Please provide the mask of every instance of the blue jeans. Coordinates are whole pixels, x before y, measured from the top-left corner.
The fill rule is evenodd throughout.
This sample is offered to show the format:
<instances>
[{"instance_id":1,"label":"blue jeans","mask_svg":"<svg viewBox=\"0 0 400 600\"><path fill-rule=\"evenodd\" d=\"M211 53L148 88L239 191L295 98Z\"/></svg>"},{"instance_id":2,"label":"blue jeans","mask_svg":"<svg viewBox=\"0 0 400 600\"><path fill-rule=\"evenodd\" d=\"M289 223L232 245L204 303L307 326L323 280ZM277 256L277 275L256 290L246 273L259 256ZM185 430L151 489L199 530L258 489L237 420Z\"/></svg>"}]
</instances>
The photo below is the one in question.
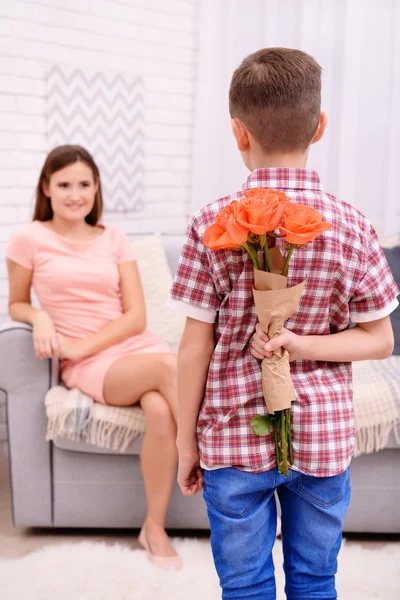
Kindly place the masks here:
<instances>
[{"instance_id":1,"label":"blue jeans","mask_svg":"<svg viewBox=\"0 0 400 600\"><path fill-rule=\"evenodd\" d=\"M278 494L282 512L282 538L286 584L285 591L288 600L335 600L337 596L335 589L335 576L337 569L337 558L342 538L342 527L350 499L349 469L337 476L321 478L303 475L291 470L287 479L275 469L258 474L244 472L232 467L204 472L204 496L207 506L211 529L211 542L216 569L219 576L223 599L276 600L276 592L272 549L275 541L277 513L274 491Z\"/></svg>"}]
</instances>

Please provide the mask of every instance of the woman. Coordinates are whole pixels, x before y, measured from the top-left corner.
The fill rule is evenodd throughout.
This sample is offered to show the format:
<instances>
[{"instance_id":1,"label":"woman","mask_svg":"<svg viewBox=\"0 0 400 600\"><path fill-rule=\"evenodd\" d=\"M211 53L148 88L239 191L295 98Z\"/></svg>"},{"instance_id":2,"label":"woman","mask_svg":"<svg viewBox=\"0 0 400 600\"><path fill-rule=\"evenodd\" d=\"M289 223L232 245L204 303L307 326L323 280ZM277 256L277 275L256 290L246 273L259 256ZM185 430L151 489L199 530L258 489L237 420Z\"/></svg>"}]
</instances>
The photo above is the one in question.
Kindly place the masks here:
<instances>
[{"instance_id":1,"label":"woman","mask_svg":"<svg viewBox=\"0 0 400 600\"><path fill-rule=\"evenodd\" d=\"M80 146L62 146L51 151L46 160L38 181L33 221L25 225L12 237L7 250L9 285L9 313L12 319L32 324L35 353L41 359L59 356L62 382L68 387L76 387L99 402L115 406L129 406L140 402L146 416L146 432L143 440L141 462L147 498L147 514L139 538L152 561L162 568L180 568L181 560L172 546L164 528L166 511L176 470L176 425L177 409L176 386L176 359L167 346L153 333L146 329L144 298L134 254L126 235L115 228L99 224L103 204L99 171L91 155ZM30 293L32 285L42 307L38 310L31 305Z\"/></svg>"}]
</instances>

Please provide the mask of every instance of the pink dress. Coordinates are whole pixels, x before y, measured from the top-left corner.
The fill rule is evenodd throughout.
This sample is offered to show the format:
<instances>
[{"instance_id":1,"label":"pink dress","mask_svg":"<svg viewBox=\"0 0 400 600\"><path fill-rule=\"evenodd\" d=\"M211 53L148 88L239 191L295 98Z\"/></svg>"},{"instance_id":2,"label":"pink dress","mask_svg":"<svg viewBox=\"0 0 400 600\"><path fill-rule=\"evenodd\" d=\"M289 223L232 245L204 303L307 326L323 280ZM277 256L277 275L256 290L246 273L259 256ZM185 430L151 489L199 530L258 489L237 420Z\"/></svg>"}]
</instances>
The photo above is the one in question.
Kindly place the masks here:
<instances>
[{"instance_id":1,"label":"pink dress","mask_svg":"<svg viewBox=\"0 0 400 600\"><path fill-rule=\"evenodd\" d=\"M11 238L7 250L7 258L33 271L32 284L42 309L50 315L57 331L63 335L78 339L83 339L97 332L108 323L123 314L120 295L119 264L137 259L126 235L116 228L107 226L97 238L89 241L72 241L50 230L38 220L25 225ZM77 362L65 360L60 363L62 381L69 388L76 387L99 402L104 403L103 390L105 374L113 362L124 356L140 353L170 353L169 347L152 332L147 330Z\"/></svg>"}]
</instances>

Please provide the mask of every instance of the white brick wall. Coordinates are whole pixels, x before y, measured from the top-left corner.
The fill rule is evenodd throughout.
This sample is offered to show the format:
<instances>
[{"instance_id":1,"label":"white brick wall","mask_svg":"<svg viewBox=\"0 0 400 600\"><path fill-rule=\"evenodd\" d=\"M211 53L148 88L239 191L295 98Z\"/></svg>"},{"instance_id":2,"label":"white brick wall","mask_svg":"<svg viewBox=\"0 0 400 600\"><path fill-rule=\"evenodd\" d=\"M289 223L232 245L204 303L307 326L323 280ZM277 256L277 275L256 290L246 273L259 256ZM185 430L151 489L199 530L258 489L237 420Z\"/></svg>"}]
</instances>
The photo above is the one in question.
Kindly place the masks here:
<instances>
[{"instance_id":1,"label":"white brick wall","mask_svg":"<svg viewBox=\"0 0 400 600\"><path fill-rule=\"evenodd\" d=\"M33 207L33 192L47 149L45 111L45 75L50 65L55 63L135 73L143 78L145 89L145 206L144 211L117 220L105 221L121 227L129 234L135 235L155 231L179 233L185 230L190 210L191 160L197 49L198 0L60 0L10 0L0 4L0 251L3 258L7 241L14 230L31 218ZM2 259L0 267L0 322L7 311L7 287L5 265Z\"/></svg>"}]
</instances>

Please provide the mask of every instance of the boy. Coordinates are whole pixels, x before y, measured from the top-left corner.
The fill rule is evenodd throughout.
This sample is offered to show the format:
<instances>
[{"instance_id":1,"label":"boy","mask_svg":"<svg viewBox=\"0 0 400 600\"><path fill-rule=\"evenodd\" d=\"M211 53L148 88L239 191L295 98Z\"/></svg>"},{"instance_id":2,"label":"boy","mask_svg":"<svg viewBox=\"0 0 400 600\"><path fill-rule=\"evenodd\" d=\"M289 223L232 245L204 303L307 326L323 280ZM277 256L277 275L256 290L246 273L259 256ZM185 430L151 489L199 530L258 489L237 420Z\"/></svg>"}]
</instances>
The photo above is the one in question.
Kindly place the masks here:
<instances>
[{"instance_id":1,"label":"boy","mask_svg":"<svg viewBox=\"0 0 400 600\"><path fill-rule=\"evenodd\" d=\"M273 47L249 55L233 74L229 95L233 132L244 162L251 173L243 189L262 187L282 190L294 201L308 204L322 213L323 220L333 224L332 230L322 233L307 251L298 249L291 261L288 286L308 278L298 311L288 321L281 335L268 343L288 347L297 399L292 406L292 433L295 460L287 478L277 472L273 436L257 437L251 431L250 418L266 411L262 393L260 362L251 353L251 340L257 320L252 298L253 266L246 252L208 250L201 239L221 208L244 195L243 190L204 207L191 219L169 302L188 316L178 355L178 415L179 485L185 495L193 495L203 488L210 521L213 555L225 599L273 600L276 596L272 551L276 527L275 489L282 507L282 533L287 600L336 599L335 576L343 522L350 499L349 467L354 441L354 428L351 382L351 361L388 358L393 349L393 335L389 315L396 307L398 291L372 226L359 211L323 192L317 173L305 168L310 144L322 138L328 119L320 109L321 69L312 57L300 51ZM256 335L255 354L263 352ZM275 240L283 251L282 240Z\"/></svg>"}]
</instances>

